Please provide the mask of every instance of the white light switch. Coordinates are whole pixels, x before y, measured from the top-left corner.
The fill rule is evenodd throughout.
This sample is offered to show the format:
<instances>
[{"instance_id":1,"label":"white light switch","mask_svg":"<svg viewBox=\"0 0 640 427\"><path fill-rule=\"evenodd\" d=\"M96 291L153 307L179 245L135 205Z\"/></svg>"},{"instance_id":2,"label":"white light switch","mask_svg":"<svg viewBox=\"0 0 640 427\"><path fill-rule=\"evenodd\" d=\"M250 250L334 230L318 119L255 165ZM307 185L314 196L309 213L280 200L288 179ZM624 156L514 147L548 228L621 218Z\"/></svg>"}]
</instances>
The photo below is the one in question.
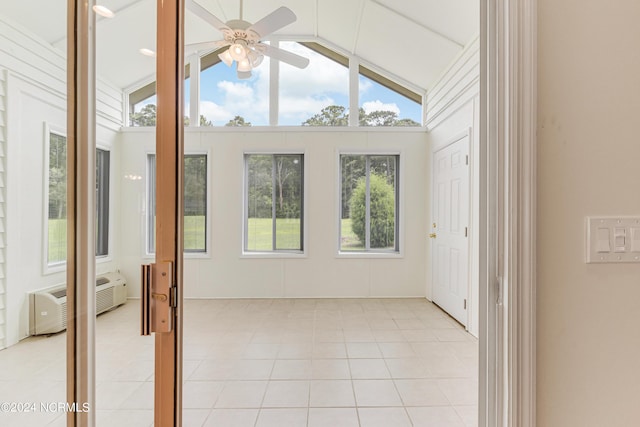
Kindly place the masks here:
<instances>
[{"instance_id":1,"label":"white light switch","mask_svg":"<svg viewBox=\"0 0 640 427\"><path fill-rule=\"evenodd\" d=\"M630 230L631 230L630 243L630 248L631 252L640 252L640 227L631 227Z\"/></svg>"},{"instance_id":2,"label":"white light switch","mask_svg":"<svg viewBox=\"0 0 640 427\"><path fill-rule=\"evenodd\" d=\"M587 217L586 220L586 263L640 263L640 217L624 217Z\"/></svg>"},{"instance_id":3,"label":"white light switch","mask_svg":"<svg viewBox=\"0 0 640 427\"><path fill-rule=\"evenodd\" d=\"M610 240L610 229L605 227L599 227L597 230L597 253L608 253L611 251Z\"/></svg>"},{"instance_id":4,"label":"white light switch","mask_svg":"<svg viewBox=\"0 0 640 427\"><path fill-rule=\"evenodd\" d=\"M625 252L626 248L626 229L621 227L614 227L614 252Z\"/></svg>"}]
</instances>

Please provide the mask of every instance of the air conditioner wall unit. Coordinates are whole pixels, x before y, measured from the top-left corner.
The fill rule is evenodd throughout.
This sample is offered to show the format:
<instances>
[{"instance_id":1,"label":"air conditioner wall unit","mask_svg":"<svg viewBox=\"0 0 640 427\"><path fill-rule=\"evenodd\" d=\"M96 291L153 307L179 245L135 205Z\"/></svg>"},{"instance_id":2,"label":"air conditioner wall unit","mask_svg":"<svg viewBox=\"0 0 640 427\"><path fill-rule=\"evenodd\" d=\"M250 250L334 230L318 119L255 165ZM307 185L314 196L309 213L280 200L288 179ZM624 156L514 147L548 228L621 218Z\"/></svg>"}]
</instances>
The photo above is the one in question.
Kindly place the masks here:
<instances>
[{"instance_id":1,"label":"air conditioner wall unit","mask_svg":"<svg viewBox=\"0 0 640 427\"><path fill-rule=\"evenodd\" d=\"M67 325L67 308L66 283L29 293L30 335L39 335L56 333L66 329ZM105 312L125 303L127 295L125 278L119 273L108 273L97 276L96 281L96 315Z\"/></svg>"}]
</instances>

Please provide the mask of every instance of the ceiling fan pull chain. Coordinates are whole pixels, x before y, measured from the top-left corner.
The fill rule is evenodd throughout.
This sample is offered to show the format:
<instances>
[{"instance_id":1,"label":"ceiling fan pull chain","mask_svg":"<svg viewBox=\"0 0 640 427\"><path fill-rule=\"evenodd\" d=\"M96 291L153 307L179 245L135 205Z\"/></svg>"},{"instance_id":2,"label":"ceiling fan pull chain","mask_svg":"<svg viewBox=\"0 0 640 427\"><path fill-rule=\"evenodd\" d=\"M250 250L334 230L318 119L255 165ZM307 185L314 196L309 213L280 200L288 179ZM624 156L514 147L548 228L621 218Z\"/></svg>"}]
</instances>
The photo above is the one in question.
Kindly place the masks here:
<instances>
[{"instance_id":1,"label":"ceiling fan pull chain","mask_svg":"<svg viewBox=\"0 0 640 427\"><path fill-rule=\"evenodd\" d=\"M240 8L239 19L242 20L243 20L243 0L240 0Z\"/></svg>"}]
</instances>

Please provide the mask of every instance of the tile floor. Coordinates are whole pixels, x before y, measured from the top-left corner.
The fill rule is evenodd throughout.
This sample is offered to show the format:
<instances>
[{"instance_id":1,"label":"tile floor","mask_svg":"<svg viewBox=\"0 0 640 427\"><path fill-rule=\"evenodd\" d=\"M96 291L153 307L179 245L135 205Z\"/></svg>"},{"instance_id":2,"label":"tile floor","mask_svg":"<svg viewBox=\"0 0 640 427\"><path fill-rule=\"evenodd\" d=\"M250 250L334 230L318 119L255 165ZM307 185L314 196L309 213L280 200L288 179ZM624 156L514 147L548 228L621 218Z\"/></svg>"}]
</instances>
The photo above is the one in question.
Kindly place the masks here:
<instances>
[{"instance_id":1,"label":"tile floor","mask_svg":"<svg viewBox=\"0 0 640 427\"><path fill-rule=\"evenodd\" d=\"M468 427L477 425L478 342L436 306L423 299L279 299L275 300L189 300L185 302L184 355L184 427L282 427L293 426L316 427L394 427L411 426ZM153 424L153 337L139 337L139 302L134 300L97 318L97 418L99 426L149 426ZM0 402L37 402L37 411L30 413L0 413L0 426L65 426L64 413L42 411L40 402L65 402L65 332L49 337L31 337L0 353Z\"/></svg>"}]
</instances>

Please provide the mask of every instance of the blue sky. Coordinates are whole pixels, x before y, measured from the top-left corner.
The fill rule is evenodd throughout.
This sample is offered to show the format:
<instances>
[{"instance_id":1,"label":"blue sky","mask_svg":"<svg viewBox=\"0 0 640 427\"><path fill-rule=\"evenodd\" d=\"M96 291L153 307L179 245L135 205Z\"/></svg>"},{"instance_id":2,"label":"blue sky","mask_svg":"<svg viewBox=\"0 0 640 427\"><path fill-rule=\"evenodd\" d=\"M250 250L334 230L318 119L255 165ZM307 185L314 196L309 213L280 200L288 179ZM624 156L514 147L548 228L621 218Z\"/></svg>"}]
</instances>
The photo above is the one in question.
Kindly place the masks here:
<instances>
[{"instance_id":1,"label":"blue sky","mask_svg":"<svg viewBox=\"0 0 640 427\"><path fill-rule=\"evenodd\" d=\"M348 69L294 42L281 42L280 47L311 59L309 66L303 70L281 63L280 71L279 124L297 126L329 105L342 105L348 109ZM201 73L201 99L200 112L216 125L223 125L236 115L240 115L254 125L268 125L269 91L269 58L265 57L263 63L253 70L252 78L245 80L239 80L236 75L235 65L229 68L223 63L219 63ZM385 110L395 111L399 118L411 118L417 122L421 122L421 106L414 102L362 76L360 76L360 86L359 103L366 111ZM185 91L187 111L189 93L187 80Z\"/></svg>"}]
</instances>

